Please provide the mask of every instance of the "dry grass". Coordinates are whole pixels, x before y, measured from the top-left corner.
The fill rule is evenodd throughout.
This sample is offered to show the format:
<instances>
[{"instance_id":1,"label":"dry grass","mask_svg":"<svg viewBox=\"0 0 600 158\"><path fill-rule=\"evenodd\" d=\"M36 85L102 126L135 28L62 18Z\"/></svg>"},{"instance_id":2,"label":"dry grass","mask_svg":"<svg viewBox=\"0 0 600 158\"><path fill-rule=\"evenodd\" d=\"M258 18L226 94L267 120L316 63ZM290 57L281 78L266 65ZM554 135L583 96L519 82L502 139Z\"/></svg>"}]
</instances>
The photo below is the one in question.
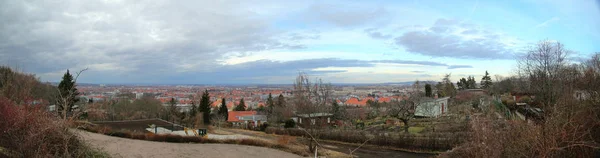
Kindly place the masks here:
<instances>
[{"instance_id":1,"label":"dry grass","mask_svg":"<svg viewBox=\"0 0 600 158\"><path fill-rule=\"evenodd\" d=\"M277 143L280 145L288 145L291 141L292 143L296 141L296 137L287 135L284 135L277 138Z\"/></svg>"}]
</instances>

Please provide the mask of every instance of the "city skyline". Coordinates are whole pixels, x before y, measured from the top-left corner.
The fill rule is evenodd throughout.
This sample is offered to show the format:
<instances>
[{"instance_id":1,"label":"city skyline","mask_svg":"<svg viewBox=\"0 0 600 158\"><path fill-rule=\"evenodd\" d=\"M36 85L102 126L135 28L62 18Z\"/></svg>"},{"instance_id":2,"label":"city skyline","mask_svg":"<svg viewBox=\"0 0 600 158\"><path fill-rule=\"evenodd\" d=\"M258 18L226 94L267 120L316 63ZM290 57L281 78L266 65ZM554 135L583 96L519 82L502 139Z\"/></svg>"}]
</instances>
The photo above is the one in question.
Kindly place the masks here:
<instances>
[{"instance_id":1,"label":"city skyline","mask_svg":"<svg viewBox=\"0 0 600 158\"><path fill-rule=\"evenodd\" d=\"M255 1L180 1L176 3L169 1L137 2L125 1L104 1L60 3L47 1L36 3L9 0L0 2L0 19L5 22L0 25L0 64L18 68L23 71L36 74L43 81L58 82L68 68L73 72L87 68L78 81L82 83L107 84L131 83L146 84L291 84L300 71L332 83L372 83L409 82L417 80L428 80L439 81L446 74L452 74L452 81L472 75L479 81L487 69L491 76L497 75L512 76L518 56L526 52L528 47L542 40L559 41L572 52L568 59L577 62L595 52L600 52L600 46L594 43L600 40L600 5L598 1L523 1L517 2L463 1L450 4L443 1L420 2L416 1L371 1L367 2L351 1L305 1L299 2Z\"/></svg>"}]
</instances>

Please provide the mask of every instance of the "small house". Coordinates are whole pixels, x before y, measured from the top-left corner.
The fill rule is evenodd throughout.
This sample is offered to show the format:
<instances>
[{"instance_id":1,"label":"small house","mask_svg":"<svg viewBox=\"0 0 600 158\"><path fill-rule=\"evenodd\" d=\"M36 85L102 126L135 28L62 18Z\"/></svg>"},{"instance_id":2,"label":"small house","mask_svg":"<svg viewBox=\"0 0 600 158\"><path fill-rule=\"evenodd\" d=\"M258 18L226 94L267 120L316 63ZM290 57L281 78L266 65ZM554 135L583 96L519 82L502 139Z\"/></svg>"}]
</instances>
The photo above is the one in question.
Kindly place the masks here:
<instances>
[{"instance_id":1,"label":"small house","mask_svg":"<svg viewBox=\"0 0 600 158\"><path fill-rule=\"evenodd\" d=\"M448 112L448 103L449 97L445 97L441 98L428 98L425 100L420 102L416 108L415 112L415 116L424 117L437 117Z\"/></svg>"},{"instance_id":2,"label":"small house","mask_svg":"<svg viewBox=\"0 0 600 158\"><path fill-rule=\"evenodd\" d=\"M311 113L309 114L297 114L297 121L298 125L303 127L314 126L321 127L326 126L330 124L334 123L332 119L333 114L327 113Z\"/></svg>"}]
</instances>

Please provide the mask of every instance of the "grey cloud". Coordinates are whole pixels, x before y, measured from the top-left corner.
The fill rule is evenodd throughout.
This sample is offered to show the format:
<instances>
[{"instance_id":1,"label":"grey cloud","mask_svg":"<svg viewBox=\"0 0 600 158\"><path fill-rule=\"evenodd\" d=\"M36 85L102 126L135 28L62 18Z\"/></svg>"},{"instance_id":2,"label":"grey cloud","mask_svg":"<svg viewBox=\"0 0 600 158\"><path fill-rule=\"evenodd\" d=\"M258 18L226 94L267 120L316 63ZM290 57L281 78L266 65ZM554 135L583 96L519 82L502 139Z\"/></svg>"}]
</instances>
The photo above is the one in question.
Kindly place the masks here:
<instances>
[{"instance_id":1,"label":"grey cloud","mask_svg":"<svg viewBox=\"0 0 600 158\"><path fill-rule=\"evenodd\" d=\"M379 32L375 29L373 28L369 28L371 29L366 29L365 32L366 33L372 38L377 39L388 39L392 38L392 36L387 34L382 34L384 33Z\"/></svg>"},{"instance_id":2,"label":"grey cloud","mask_svg":"<svg viewBox=\"0 0 600 158\"><path fill-rule=\"evenodd\" d=\"M406 32L402 35L394 39L396 44L404 47L407 51L424 55L435 57L473 58L484 59L508 59L514 57L514 50L507 45L499 41L499 35L490 32L486 30L481 30L473 26L465 33L481 33L482 38L467 39L458 34L454 33L459 27L461 27L457 21L451 20L439 19L434 25L427 30L415 30Z\"/></svg>"},{"instance_id":3,"label":"grey cloud","mask_svg":"<svg viewBox=\"0 0 600 158\"><path fill-rule=\"evenodd\" d=\"M426 71L412 71L410 72L417 73L422 73Z\"/></svg>"},{"instance_id":4,"label":"grey cloud","mask_svg":"<svg viewBox=\"0 0 600 158\"><path fill-rule=\"evenodd\" d=\"M374 7L351 4L347 3L343 5L338 4L316 3L309 7L309 14L315 18L335 25L344 27L349 26L355 26L374 21L382 17L388 12L382 7Z\"/></svg>"},{"instance_id":5,"label":"grey cloud","mask_svg":"<svg viewBox=\"0 0 600 158\"><path fill-rule=\"evenodd\" d=\"M426 61L422 61L404 60L376 60L372 62L383 63L387 63L404 64L422 65L427 66L448 66L447 64L436 62Z\"/></svg>"},{"instance_id":6,"label":"grey cloud","mask_svg":"<svg viewBox=\"0 0 600 158\"><path fill-rule=\"evenodd\" d=\"M158 73L176 70L192 69L198 71L209 71L224 54L253 52L274 49L304 49L304 45L286 43L279 40L284 32L274 31L270 28L270 20L248 8L260 7L262 5L251 2L217 1L183 1L177 2L165 1L153 2L143 1L139 2L125 1L93 1L82 3L78 1L68 1L57 3L46 1L29 2L14 0L0 1L0 44L1 64L24 65L26 70L35 73L44 73L60 71L70 68L80 68L98 65L126 68L116 72L131 71L126 73Z\"/></svg>"},{"instance_id":7,"label":"grey cloud","mask_svg":"<svg viewBox=\"0 0 600 158\"><path fill-rule=\"evenodd\" d=\"M310 59L290 61L281 61L261 60L231 65L218 65L206 71L200 72L181 72L181 73L170 71L154 72L152 73L148 72L132 76L128 74L97 73L90 76L85 76L85 80L97 83L114 82L119 82L119 79L125 79L142 82L155 83L187 83L191 84L198 83L205 83L209 84L218 83L260 83L262 79L268 78L270 76L274 76L292 79L299 72L305 72L312 75L323 75L347 72L344 70L314 70L318 68L337 67L347 68L354 67L373 67L378 63L411 64L425 66L442 66L446 68L447 64L425 61L395 60L356 60L329 58L324 58L320 59ZM106 80L94 80L96 77L101 78L105 78L108 76L113 79ZM97 74L106 75L104 77L98 77Z\"/></svg>"},{"instance_id":8,"label":"grey cloud","mask_svg":"<svg viewBox=\"0 0 600 158\"><path fill-rule=\"evenodd\" d=\"M450 65L449 64L448 69L452 69L467 68L474 68L472 66L468 65Z\"/></svg>"}]
</instances>

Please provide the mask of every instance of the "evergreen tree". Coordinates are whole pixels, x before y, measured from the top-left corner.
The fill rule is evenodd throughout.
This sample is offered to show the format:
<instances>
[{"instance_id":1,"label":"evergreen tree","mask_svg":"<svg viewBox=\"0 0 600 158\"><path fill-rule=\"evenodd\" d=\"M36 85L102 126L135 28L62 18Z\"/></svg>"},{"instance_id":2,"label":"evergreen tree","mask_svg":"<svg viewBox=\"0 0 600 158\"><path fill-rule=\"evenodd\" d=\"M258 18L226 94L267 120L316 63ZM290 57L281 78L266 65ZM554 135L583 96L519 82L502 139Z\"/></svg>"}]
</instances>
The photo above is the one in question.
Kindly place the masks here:
<instances>
[{"instance_id":1,"label":"evergreen tree","mask_svg":"<svg viewBox=\"0 0 600 158\"><path fill-rule=\"evenodd\" d=\"M218 114L225 118L226 120L228 117L228 110L226 102L226 99L224 98L222 98L221 105L219 109Z\"/></svg>"},{"instance_id":2,"label":"evergreen tree","mask_svg":"<svg viewBox=\"0 0 600 158\"><path fill-rule=\"evenodd\" d=\"M492 85L493 84L490 76L489 75L489 74L486 70L485 74L486 75L482 77L481 82L482 83L480 83L483 89L489 89Z\"/></svg>"},{"instance_id":3,"label":"evergreen tree","mask_svg":"<svg viewBox=\"0 0 600 158\"><path fill-rule=\"evenodd\" d=\"M468 88L469 89L476 89L477 87L476 82L473 76L469 76L467 80Z\"/></svg>"},{"instance_id":4,"label":"evergreen tree","mask_svg":"<svg viewBox=\"0 0 600 158\"><path fill-rule=\"evenodd\" d=\"M430 84L426 84L425 87L425 93L426 97L432 97L432 89Z\"/></svg>"},{"instance_id":5,"label":"evergreen tree","mask_svg":"<svg viewBox=\"0 0 600 158\"><path fill-rule=\"evenodd\" d=\"M200 102L199 109L203 116L203 120L205 125L211 124L210 123L210 111L211 113L210 104L210 98L209 94L207 90L205 90L205 91L202 95Z\"/></svg>"},{"instance_id":6,"label":"evergreen tree","mask_svg":"<svg viewBox=\"0 0 600 158\"><path fill-rule=\"evenodd\" d=\"M273 112L273 109L275 105L274 104L273 97L272 99L272 95L270 92L266 103L267 109L267 113L270 114Z\"/></svg>"},{"instance_id":7,"label":"evergreen tree","mask_svg":"<svg viewBox=\"0 0 600 158\"><path fill-rule=\"evenodd\" d=\"M73 77L69 72L69 70L67 70L58 86L59 92L60 90L61 99L59 99L57 108L57 112L58 112L60 116L65 116L72 112L74 104L80 100L76 97L79 93L76 87L76 84ZM62 115L65 110L67 114Z\"/></svg>"},{"instance_id":8,"label":"evergreen tree","mask_svg":"<svg viewBox=\"0 0 600 158\"><path fill-rule=\"evenodd\" d=\"M333 99L332 105L332 109L331 113L334 115L332 116L334 120L342 120L343 118L343 113L341 108L335 99L334 101Z\"/></svg>"},{"instance_id":9,"label":"evergreen tree","mask_svg":"<svg viewBox=\"0 0 600 158\"><path fill-rule=\"evenodd\" d=\"M190 108L189 114L190 118L194 118L196 115L198 111L197 106L195 101L193 101L191 105L191 110Z\"/></svg>"},{"instance_id":10,"label":"evergreen tree","mask_svg":"<svg viewBox=\"0 0 600 158\"><path fill-rule=\"evenodd\" d=\"M283 96L281 93L278 97L276 105L279 107L285 107L286 105L284 96Z\"/></svg>"},{"instance_id":11,"label":"evergreen tree","mask_svg":"<svg viewBox=\"0 0 600 158\"><path fill-rule=\"evenodd\" d=\"M169 119L172 121L174 121L176 117L178 112L177 111L177 106L176 108L177 103L175 99L176 98L171 98L171 100L169 102Z\"/></svg>"},{"instance_id":12,"label":"evergreen tree","mask_svg":"<svg viewBox=\"0 0 600 158\"><path fill-rule=\"evenodd\" d=\"M246 106L244 102L244 101L243 97L240 101L240 102L234 109L234 111L244 111L246 110Z\"/></svg>"},{"instance_id":13,"label":"evergreen tree","mask_svg":"<svg viewBox=\"0 0 600 158\"><path fill-rule=\"evenodd\" d=\"M451 81L450 78L451 74L446 74L442 81L444 81L440 84L442 84L442 88L444 92L443 91L444 95L442 96L454 97L456 94L456 89L454 85Z\"/></svg>"}]
</instances>

